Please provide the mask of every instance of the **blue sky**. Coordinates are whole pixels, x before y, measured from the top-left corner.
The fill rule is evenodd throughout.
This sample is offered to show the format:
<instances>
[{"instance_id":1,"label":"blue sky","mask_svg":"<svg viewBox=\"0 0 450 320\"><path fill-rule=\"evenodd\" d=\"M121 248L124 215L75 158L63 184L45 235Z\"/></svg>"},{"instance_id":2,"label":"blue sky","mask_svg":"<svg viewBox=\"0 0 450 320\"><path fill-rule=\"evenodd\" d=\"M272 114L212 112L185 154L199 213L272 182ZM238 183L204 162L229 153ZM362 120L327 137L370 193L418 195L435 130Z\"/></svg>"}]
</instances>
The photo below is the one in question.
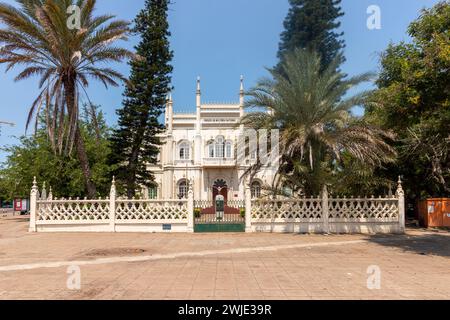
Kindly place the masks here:
<instances>
[{"instance_id":1,"label":"blue sky","mask_svg":"<svg viewBox=\"0 0 450 320\"><path fill-rule=\"evenodd\" d=\"M174 51L173 95L175 111L194 110L195 100L195 80L198 74L202 80L202 101L237 101L240 74L244 75L246 88L255 84L257 79L268 74L263 67L272 67L276 62L276 54L283 21L289 8L287 0L173 0L169 14L171 33L171 46ZM409 23L418 17L421 8L433 6L439 0L343 0L342 4L345 15L341 20L347 46L345 52L347 61L343 68L349 75L378 70L378 56L390 42L409 41L406 30ZM24 134L28 109L37 94L37 78L15 83L13 79L19 70L14 70L6 75L4 66L0 66L0 120L12 121L18 124L13 128L6 126L1 127L0 146L17 143L17 136ZM121 105L123 87L106 89L100 84L93 84L88 88L89 96L94 103L101 105L110 125L114 125L117 119L114 111ZM144 4L144 0L98 0L97 14L111 13L122 19L132 20ZM370 30L365 26L368 15L366 11L369 5L377 5L381 8L382 30ZM116 66L123 74L129 75L127 63ZM125 46L131 48L139 39L131 39ZM14 5L15 0L0 0ZM0 151L0 161L4 160L5 154Z\"/></svg>"}]
</instances>

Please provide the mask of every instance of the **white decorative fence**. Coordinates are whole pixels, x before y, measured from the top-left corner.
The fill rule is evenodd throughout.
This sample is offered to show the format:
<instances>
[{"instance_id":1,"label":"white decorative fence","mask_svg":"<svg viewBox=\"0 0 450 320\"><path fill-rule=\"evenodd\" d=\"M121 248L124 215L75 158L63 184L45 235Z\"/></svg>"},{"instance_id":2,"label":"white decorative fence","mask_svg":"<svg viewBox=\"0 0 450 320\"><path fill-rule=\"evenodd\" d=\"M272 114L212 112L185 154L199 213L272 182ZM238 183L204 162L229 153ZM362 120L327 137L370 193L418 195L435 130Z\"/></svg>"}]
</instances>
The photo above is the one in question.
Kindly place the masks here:
<instances>
[{"instance_id":1,"label":"white decorative fence","mask_svg":"<svg viewBox=\"0 0 450 320\"><path fill-rule=\"evenodd\" d=\"M329 198L327 190L325 186L321 196L314 198L258 200L251 200L250 186L246 185L245 200L236 202L241 207L245 206L245 232L289 232L312 233L404 233L405 223L404 194L400 179L395 196L363 198ZM154 200L120 199L116 197L115 183L113 181L109 198L92 200L68 199L54 199L51 193L47 196L44 185L41 195L34 180L30 200L30 231L59 232L194 232L194 204L192 184L190 184L187 199Z\"/></svg>"},{"instance_id":2,"label":"white decorative fence","mask_svg":"<svg viewBox=\"0 0 450 320\"><path fill-rule=\"evenodd\" d=\"M45 185L40 196L36 183L34 181L30 199L30 231L59 232L175 232L193 232L192 190L190 190L188 199L158 200L150 200L124 199L116 198L115 184L113 180L109 199L92 200L68 199L54 199L51 193L46 197Z\"/></svg>"}]
</instances>

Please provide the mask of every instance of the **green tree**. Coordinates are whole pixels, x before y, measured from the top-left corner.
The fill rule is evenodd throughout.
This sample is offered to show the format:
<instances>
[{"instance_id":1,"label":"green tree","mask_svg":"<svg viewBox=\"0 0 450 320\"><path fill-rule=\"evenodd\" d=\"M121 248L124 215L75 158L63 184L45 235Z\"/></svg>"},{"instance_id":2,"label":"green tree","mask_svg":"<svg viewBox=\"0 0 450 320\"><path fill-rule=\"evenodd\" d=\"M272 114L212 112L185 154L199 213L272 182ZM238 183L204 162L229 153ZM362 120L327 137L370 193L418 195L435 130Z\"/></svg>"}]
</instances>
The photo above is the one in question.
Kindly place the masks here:
<instances>
[{"instance_id":1,"label":"green tree","mask_svg":"<svg viewBox=\"0 0 450 320\"><path fill-rule=\"evenodd\" d=\"M139 58L130 62L131 70L130 80L124 94L123 108L116 111L119 116L118 127L114 132L112 139L113 156L112 163L117 164L118 168L115 172L118 183L126 189L128 197L134 196L137 188L141 185L150 186L154 177L147 169L147 164L156 162L159 151L160 140L157 135L162 131L163 127L158 121L158 117L162 114L166 100L167 95L171 89L170 85L172 68L170 64L173 54L169 47L169 34L167 16L168 0L146 0L144 9L136 16L134 31L140 35L141 40L135 49Z\"/></svg>"},{"instance_id":2,"label":"green tree","mask_svg":"<svg viewBox=\"0 0 450 320\"><path fill-rule=\"evenodd\" d=\"M112 45L119 39L125 40L128 29L128 23L120 20L111 20L115 17L110 15L93 16L97 0L17 0L19 8L0 2L0 22L4 25L0 32L0 45L4 45L0 53L0 63L5 63L8 70L18 66L25 67L14 80L18 81L34 76L40 76L39 85L40 93L31 106L27 122L27 128L33 117L42 108L48 110L45 117L47 130L52 147L62 154L70 154L75 147L89 197L95 197L96 190L85 146L79 126L79 100L89 83L89 79L100 80L104 85L118 86L117 80L124 80L120 73L108 67L98 66L103 63L118 62L131 55L130 51ZM76 9L73 14L67 14L69 8L79 8L79 15ZM80 24L72 23L72 19Z\"/></svg>"},{"instance_id":3,"label":"green tree","mask_svg":"<svg viewBox=\"0 0 450 320\"><path fill-rule=\"evenodd\" d=\"M39 177L39 183L46 182L47 188L52 187L53 195L57 197L82 197L87 196L83 173L78 158L73 156L55 153L49 140L45 121L40 121L44 124L38 128L35 135L21 137L19 145L11 146L4 148L8 155L0 170L0 198L7 199L12 199L16 197L28 197L34 176ZM109 140L110 130L105 123L102 112L97 112L98 107L92 107L96 112L97 126L92 125L90 108L84 108L79 122L80 132L86 147L86 153L92 169L92 179L101 195L108 195L110 186L110 172L112 168L107 163L110 153ZM45 117L45 112L41 112L41 117Z\"/></svg>"},{"instance_id":4,"label":"green tree","mask_svg":"<svg viewBox=\"0 0 450 320\"><path fill-rule=\"evenodd\" d=\"M381 56L381 73L377 82L378 88L367 104L367 121L394 130L398 138L394 145L398 151L400 156L397 164L379 172L379 176L398 174L404 176L407 195L411 200L429 196L450 196L450 155L448 151L450 146L450 1L442 1L432 8L424 10L419 18L410 24L407 32L413 39L411 43L391 44Z\"/></svg>"},{"instance_id":5,"label":"green tree","mask_svg":"<svg viewBox=\"0 0 450 320\"><path fill-rule=\"evenodd\" d=\"M333 178L345 169L345 163L355 166L355 162L360 166L377 167L394 160L395 152L385 140L391 137L389 133L369 125L352 116L351 110L354 106L362 104L368 93L364 92L341 99L350 89L371 78L369 73L360 75L347 79L342 79L343 75L335 70L340 61L338 57L330 63L327 69L321 71L321 62L320 55L309 50L297 49L293 52L288 53L280 71L270 70L273 78L261 79L256 87L247 93L251 98L247 103L247 107L264 107L270 112L258 112L250 113L244 117L243 123L254 128L263 128L280 129L280 152L283 157L280 168L280 172L285 180L289 180L308 194L318 194L323 184L332 182Z\"/></svg>"},{"instance_id":6,"label":"green tree","mask_svg":"<svg viewBox=\"0 0 450 320\"><path fill-rule=\"evenodd\" d=\"M289 0L291 7L284 22L284 30L281 35L281 40L279 47L278 56L281 62L285 54L297 48L315 50L321 55L322 71L337 58L339 58L339 63L337 67L346 60L341 53L345 46L345 42L342 38L343 32L336 31L342 24L337 20L344 15L340 6L341 0Z\"/></svg>"}]
</instances>

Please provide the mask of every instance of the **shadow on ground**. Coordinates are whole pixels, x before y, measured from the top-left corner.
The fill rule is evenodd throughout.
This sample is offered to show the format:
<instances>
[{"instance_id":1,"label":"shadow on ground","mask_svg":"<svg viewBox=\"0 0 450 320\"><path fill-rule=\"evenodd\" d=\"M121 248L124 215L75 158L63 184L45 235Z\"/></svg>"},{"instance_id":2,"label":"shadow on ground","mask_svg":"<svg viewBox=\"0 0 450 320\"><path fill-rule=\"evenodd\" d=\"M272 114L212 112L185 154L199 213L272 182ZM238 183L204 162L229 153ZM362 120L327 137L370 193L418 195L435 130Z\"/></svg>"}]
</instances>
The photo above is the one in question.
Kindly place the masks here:
<instances>
[{"instance_id":1,"label":"shadow on ground","mask_svg":"<svg viewBox=\"0 0 450 320\"><path fill-rule=\"evenodd\" d=\"M422 255L433 255L445 257L450 257L450 234L445 232L441 233L431 234L430 233L419 235L390 236L373 236L368 238L369 241L380 245L401 249L407 252L411 252Z\"/></svg>"}]
</instances>

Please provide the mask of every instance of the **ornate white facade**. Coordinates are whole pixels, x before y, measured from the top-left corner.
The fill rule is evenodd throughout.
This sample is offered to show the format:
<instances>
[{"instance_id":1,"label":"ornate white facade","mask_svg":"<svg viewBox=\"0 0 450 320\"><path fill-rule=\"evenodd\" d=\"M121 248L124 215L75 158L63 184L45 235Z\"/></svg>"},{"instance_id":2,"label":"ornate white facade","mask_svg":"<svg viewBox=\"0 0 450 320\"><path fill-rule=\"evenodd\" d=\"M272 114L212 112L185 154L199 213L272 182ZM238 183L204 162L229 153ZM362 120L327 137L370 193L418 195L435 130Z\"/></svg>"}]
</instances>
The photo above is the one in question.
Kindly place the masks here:
<instances>
[{"instance_id":1,"label":"ornate white facade","mask_svg":"<svg viewBox=\"0 0 450 320\"><path fill-rule=\"evenodd\" d=\"M243 178L244 174L256 157L255 153L244 155L243 159L237 157L237 146L239 134L244 129L239 123L244 114L244 90L242 76L238 103L202 103L201 96L200 79L197 79L196 102L196 113L174 113L172 97L169 97L165 113L166 132L161 136L163 143L160 154L158 165L148 167L155 175L156 187L149 190L148 198L167 199L186 198L189 182L193 183L194 200L213 200L217 194L221 194L228 200L244 199L244 189L245 183L250 183L253 197L259 197L263 185L271 183L274 174L270 171L262 171L255 176L252 181Z\"/></svg>"}]
</instances>

